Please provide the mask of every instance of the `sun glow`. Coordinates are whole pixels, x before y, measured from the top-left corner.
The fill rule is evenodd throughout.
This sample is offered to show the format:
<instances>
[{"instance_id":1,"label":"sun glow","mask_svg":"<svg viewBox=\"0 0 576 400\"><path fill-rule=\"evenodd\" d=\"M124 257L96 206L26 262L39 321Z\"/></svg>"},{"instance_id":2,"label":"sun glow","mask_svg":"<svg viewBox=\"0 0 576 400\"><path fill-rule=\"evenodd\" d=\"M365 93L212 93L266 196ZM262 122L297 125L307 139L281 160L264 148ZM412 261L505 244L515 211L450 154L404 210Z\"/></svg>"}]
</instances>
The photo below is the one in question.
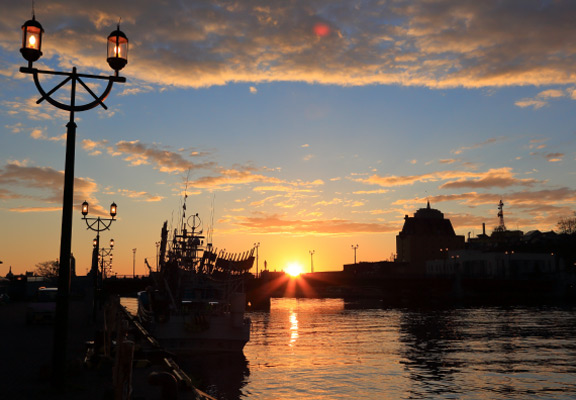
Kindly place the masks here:
<instances>
[{"instance_id":1,"label":"sun glow","mask_svg":"<svg viewBox=\"0 0 576 400\"><path fill-rule=\"evenodd\" d=\"M303 271L303 270L302 266L298 263L296 262L292 262L294 263L290 263L285 269L285 272L289 275L293 277L299 276Z\"/></svg>"}]
</instances>

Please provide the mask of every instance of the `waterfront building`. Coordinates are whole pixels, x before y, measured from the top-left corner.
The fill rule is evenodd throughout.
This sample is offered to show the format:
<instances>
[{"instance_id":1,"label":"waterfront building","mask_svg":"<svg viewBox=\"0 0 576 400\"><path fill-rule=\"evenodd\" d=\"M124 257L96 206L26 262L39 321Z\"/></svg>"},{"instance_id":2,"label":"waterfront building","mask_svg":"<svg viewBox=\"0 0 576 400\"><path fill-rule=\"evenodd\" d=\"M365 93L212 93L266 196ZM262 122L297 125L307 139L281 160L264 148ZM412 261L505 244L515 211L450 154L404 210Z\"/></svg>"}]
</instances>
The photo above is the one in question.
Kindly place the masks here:
<instances>
[{"instance_id":1,"label":"waterfront building","mask_svg":"<svg viewBox=\"0 0 576 400\"><path fill-rule=\"evenodd\" d=\"M563 260L558 258L554 253L530 253L509 251L503 252L488 252L476 250L458 250L456 251L449 251L447 256L443 259L431 260L426 263L426 272L427 276L442 277L459 276L463 278L502 279L536 279L555 274L564 270Z\"/></svg>"},{"instance_id":2,"label":"waterfront building","mask_svg":"<svg viewBox=\"0 0 576 400\"><path fill-rule=\"evenodd\" d=\"M443 213L436 209L431 208L429 202L427 202L427 207L417 210L413 217L405 216L405 221L402 231L396 236L397 261L408 264L409 268L412 273L424 273L426 261L431 260L444 258L448 251L463 249L465 245L465 239L463 235L456 235L450 220L444 217Z\"/></svg>"}]
</instances>

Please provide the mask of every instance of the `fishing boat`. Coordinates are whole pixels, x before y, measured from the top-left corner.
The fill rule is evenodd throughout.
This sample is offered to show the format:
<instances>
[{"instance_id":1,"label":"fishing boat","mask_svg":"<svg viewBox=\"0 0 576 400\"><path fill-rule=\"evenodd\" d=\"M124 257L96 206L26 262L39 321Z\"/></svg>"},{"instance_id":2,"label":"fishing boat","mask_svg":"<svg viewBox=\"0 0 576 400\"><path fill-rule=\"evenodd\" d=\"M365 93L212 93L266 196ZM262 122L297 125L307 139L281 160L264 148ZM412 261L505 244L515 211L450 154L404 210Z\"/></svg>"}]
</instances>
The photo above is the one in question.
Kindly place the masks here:
<instances>
[{"instance_id":1,"label":"fishing boat","mask_svg":"<svg viewBox=\"0 0 576 400\"><path fill-rule=\"evenodd\" d=\"M138 317L150 333L166 350L179 354L217 353L226 352L241 352L250 338L251 320L245 316L246 298L244 290L244 281L253 265L255 248L242 253L228 253L214 249L211 243L205 243L201 218L196 214L186 217L186 204L184 200L180 225L170 236L166 221L162 227L159 251L159 271L154 271L149 267L154 284L138 294Z\"/></svg>"}]
</instances>

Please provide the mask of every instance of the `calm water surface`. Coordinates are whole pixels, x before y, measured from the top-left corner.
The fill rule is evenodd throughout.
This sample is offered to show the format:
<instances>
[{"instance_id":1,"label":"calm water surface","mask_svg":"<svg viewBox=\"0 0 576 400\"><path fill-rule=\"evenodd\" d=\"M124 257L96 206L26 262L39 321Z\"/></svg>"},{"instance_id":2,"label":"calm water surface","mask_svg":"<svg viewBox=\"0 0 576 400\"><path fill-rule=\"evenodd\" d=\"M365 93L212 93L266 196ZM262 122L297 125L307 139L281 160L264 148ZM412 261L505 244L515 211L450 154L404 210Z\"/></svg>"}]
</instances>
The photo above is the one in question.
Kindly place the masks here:
<instances>
[{"instance_id":1,"label":"calm water surface","mask_svg":"<svg viewBox=\"0 0 576 400\"><path fill-rule=\"evenodd\" d=\"M270 311L248 313L253 323L251 341L247 344L241 357L220 356L180 360L201 388L221 400L253 399L576 399L576 307L489 307L425 309L384 309L377 303L370 306L348 303L340 299L272 299Z\"/></svg>"}]
</instances>

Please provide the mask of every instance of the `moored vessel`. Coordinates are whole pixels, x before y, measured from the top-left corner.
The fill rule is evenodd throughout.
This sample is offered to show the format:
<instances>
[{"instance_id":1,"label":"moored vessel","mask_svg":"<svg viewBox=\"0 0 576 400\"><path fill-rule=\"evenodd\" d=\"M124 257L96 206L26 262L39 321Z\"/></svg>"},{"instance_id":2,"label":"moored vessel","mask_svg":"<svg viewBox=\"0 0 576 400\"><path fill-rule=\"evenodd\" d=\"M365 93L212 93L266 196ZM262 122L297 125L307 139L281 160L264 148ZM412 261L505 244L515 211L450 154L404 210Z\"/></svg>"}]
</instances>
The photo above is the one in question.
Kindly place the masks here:
<instances>
[{"instance_id":1,"label":"moored vessel","mask_svg":"<svg viewBox=\"0 0 576 400\"><path fill-rule=\"evenodd\" d=\"M246 297L244 290L244 280L254 262L254 248L240 254L225 253L214 248L211 243L205 243L201 218L196 214L186 217L186 204L184 200L180 225L170 236L166 221L162 228L159 255L159 271L154 271L149 267L154 285L138 293L138 317L149 332L166 350L180 354L229 352L241 352L250 338L251 319L245 317Z\"/></svg>"}]
</instances>

